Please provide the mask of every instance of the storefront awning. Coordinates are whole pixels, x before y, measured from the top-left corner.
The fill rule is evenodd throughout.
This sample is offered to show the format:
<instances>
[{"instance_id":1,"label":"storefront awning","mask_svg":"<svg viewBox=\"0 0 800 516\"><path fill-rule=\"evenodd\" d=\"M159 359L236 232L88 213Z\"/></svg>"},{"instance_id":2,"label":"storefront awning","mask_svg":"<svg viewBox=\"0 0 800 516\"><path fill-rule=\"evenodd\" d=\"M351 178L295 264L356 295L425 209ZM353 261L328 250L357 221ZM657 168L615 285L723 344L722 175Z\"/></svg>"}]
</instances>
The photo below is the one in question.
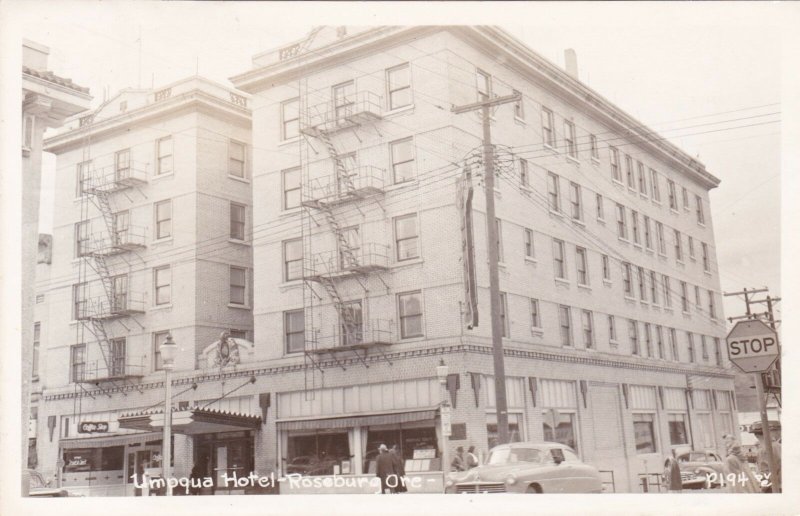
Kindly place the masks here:
<instances>
[{"instance_id":1,"label":"storefront awning","mask_svg":"<svg viewBox=\"0 0 800 516\"><path fill-rule=\"evenodd\" d=\"M428 408L415 411L377 414L347 417L315 419L308 419L285 421L278 421L277 426L279 430L306 430L329 429L340 429L361 426L372 426L388 424L396 424L428 420L434 420L437 414L437 409Z\"/></svg>"},{"instance_id":2,"label":"storefront awning","mask_svg":"<svg viewBox=\"0 0 800 516\"><path fill-rule=\"evenodd\" d=\"M163 436L163 432L146 432L142 433L135 433L119 435L96 436L90 437L65 439L61 439L59 443L62 449L91 448L117 446L161 440Z\"/></svg>"},{"instance_id":3,"label":"storefront awning","mask_svg":"<svg viewBox=\"0 0 800 516\"><path fill-rule=\"evenodd\" d=\"M196 407L186 410L173 410L172 417L172 432L190 435L243 430L258 428L261 423L261 417L224 411ZM121 415L118 419L120 428L125 428L141 430L151 430L164 427L164 415L163 411L148 411Z\"/></svg>"}]
</instances>

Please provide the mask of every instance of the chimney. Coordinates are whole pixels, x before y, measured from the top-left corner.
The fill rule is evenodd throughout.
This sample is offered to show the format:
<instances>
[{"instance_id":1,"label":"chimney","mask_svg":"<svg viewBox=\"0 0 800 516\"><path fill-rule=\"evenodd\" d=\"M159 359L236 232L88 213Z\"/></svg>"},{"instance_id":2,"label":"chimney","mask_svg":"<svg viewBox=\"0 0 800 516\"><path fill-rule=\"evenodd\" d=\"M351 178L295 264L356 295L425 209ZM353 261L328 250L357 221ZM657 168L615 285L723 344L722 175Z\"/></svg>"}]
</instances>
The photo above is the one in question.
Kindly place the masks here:
<instances>
[{"instance_id":1,"label":"chimney","mask_svg":"<svg viewBox=\"0 0 800 516\"><path fill-rule=\"evenodd\" d=\"M564 54L565 56L565 71L571 76L577 80L578 78L577 55L574 49L570 48L565 50Z\"/></svg>"}]
</instances>

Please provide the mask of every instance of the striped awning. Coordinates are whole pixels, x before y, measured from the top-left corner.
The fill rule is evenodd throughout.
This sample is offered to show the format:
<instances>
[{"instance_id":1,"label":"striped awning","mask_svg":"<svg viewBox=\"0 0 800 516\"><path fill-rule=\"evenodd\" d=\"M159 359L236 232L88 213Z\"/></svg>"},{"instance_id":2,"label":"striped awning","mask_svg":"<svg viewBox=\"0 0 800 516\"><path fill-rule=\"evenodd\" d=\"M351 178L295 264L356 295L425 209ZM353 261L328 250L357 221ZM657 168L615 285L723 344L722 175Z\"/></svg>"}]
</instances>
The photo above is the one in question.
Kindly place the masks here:
<instances>
[{"instance_id":1,"label":"striped awning","mask_svg":"<svg viewBox=\"0 0 800 516\"><path fill-rule=\"evenodd\" d=\"M362 426L370 426L390 424L396 424L429 420L433 421L437 415L438 409L427 408L414 411L376 414L347 417L277 421L278 430L306 430L329 429L341 429Z\"/></svg>"},{"instance_id":2,"label":"striped awning","mask_svg":"<svg viewBox=\"0 0 800 516\"><path fill-rule=\"evenodd\" d=\"M142 433L116 435L85 437L87 438L71 438L61 439L59 444L62 449L91 448L117 446L161 440L163 436L163 432L144 432Z\"/></svg>"}]
</instances>

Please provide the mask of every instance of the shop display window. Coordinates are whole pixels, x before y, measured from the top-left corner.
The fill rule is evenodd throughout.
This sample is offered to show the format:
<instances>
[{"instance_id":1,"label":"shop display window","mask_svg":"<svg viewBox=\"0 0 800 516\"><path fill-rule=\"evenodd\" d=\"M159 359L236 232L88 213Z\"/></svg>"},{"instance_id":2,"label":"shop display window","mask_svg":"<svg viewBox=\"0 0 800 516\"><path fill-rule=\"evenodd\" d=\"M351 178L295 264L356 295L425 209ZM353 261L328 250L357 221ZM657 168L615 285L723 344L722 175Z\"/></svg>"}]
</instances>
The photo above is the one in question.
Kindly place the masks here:
<instances>
[{"instance_id":1,"label":"shop display window","mask_svg":"<svg viewBox=\"0 0 800 516\"><path fill-rule=\"evenodd\" d=\"M521 425L521 414L508 413L509 437L509 442L522 442ZM496 414L487 414L487 433L489 450L498 444L498 438L497 419Z\"/></svg>"},{"instance_id":2,"label":"shop display window","mask_svg":"<svg viewBox=\"0 0 800 516\"><path fill-rule=\"evenodd\" d=\"M567 412L561 412L545 411L543 415L544 416L543 427L543 436L545 441L561 443L570 447L577 453L578 451L576 435L575 414Z\"/></svg>"},{"instance_id":3,"label":"shop display window","mask_svg":"<svg viewBox=\"0 0 800 516\"><path fill-rule=\"evenodd\" d=\"M323 475L333 475L335 465L340 472L342 461L349 462L352 456L347 432L338 432L290 435L288 439L288 448L286 458L286 474L298 474L314 476Z\"/></svg>"}]
</instances>

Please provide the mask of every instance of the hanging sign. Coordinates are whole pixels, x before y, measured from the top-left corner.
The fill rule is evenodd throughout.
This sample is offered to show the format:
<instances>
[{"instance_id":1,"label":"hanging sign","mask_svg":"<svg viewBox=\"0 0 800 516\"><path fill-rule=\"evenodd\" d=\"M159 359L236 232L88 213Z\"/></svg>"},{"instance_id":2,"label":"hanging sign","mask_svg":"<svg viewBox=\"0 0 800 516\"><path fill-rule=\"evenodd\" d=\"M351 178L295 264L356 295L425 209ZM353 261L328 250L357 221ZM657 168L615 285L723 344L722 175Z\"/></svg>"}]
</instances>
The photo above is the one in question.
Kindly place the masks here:
<instances>
[{"instance_id":1,"label":"hanging sign","mask_svg":"<svg viewBox=\"0 0 800 516\"><path fill-rule=\"evenodd\" d=\"M86 421L84 422L80 422L78 426L78 433L104 433L109 431L109 422L96 422Z\"/></svg>"}]
</instances>

